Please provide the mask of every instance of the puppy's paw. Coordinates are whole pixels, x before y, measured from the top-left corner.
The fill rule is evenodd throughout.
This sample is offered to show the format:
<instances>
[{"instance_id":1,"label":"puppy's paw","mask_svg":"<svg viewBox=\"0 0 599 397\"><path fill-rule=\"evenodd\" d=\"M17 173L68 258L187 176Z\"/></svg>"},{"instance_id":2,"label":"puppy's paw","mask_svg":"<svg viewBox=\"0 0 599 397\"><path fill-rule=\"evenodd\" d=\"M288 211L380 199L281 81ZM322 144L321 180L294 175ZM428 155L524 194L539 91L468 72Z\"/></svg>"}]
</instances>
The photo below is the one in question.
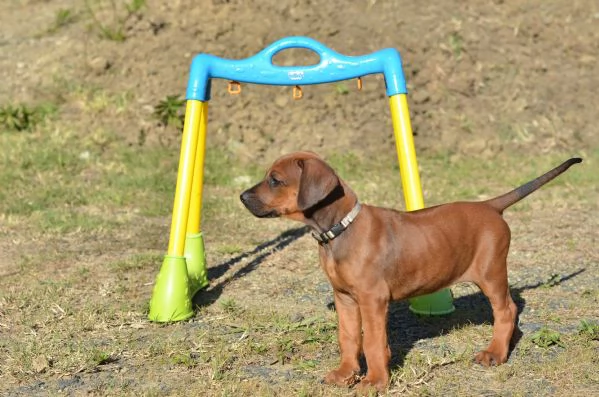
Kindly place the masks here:
<instances>
[{"instance_id":1,"label":"puppy's paw","mask_svg":"<svg viewBox=\"0 0 599 397\"><path fill-rule=\"evenodd\" d=\"M324 382L328 384L333 384L339 386L352 386L360 380L359 373L359 369L346 369L342 367L335 370L330 371L325 377Z\"/></svg>"},{"instance_id":2,"label":"puppy's paw","mask_svg":"<svg viewBox=\"0 0 599 397\"><path fill-rule=\"evenodd\" d=\"M356 387L356 391L357 395L362 396L376 396L380 393L384 393L387 387L387 382L383 379L371 379L367 376L358 383Z\"/></svg>"},{"instance_id":3,"label":"puppy's paw","mask_svg":"<svg viewBox=\"0 0 599 397\"><path fill-rule=\"evenodd\" d=\"M492 351L484 350L486 351L481 351L475 355L475 362L486 367L495 366L505 363L507 360L507 354L498 354Z\"/></svg>"}]
</instances>

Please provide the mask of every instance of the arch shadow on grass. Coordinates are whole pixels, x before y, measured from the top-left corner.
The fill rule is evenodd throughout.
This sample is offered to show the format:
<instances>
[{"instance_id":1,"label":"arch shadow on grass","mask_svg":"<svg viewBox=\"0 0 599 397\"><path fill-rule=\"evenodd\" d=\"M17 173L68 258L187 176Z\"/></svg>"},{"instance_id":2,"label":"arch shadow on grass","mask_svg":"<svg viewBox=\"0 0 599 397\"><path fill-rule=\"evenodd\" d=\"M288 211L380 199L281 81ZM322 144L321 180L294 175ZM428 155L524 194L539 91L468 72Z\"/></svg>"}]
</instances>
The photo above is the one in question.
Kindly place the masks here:
<instances>
[{"instance_id":1,"label":"arch shadow on grass","mask_svg":"<svg viewBox=\"0 0 599 397\"><path fill-rule=\"evenodd\" d=\"M284 231L278 236L257 246L252 250L241 254L213 267L208 268L208 280L216 280L207 289L199 291L195 296L193 300L194 305L201 306L208 306L214 303L220 296L227 285L233 281L242 278L253 271L271 255L275 252L282 250L290 244L308 233L309 227L299 227ZM236 269L229 275L226 274L234 268ZM239 265L247 260L247 264Z\"/></svg>"}]
</instances>

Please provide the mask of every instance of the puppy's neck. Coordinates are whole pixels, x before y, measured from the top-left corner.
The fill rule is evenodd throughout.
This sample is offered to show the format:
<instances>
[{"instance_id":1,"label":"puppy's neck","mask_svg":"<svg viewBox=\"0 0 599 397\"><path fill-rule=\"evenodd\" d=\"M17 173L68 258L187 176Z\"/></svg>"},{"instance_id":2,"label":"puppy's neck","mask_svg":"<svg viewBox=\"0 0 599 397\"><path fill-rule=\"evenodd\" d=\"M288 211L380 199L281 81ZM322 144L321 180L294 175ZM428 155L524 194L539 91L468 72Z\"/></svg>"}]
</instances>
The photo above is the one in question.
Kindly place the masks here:
<instances>
[{"instance_id":1,"label":"puppy's neck","mask_svg":"<svg viewBox=\"0 0 599 397\"><path fill-rule=\"evenodd\" d=\"M314 206L304 212L305 222L317 232L321 233L328 230L334 225L340 222L353 208L356 204L357 196L342 180L324 199Z\"/></svg>"}]
</instances>

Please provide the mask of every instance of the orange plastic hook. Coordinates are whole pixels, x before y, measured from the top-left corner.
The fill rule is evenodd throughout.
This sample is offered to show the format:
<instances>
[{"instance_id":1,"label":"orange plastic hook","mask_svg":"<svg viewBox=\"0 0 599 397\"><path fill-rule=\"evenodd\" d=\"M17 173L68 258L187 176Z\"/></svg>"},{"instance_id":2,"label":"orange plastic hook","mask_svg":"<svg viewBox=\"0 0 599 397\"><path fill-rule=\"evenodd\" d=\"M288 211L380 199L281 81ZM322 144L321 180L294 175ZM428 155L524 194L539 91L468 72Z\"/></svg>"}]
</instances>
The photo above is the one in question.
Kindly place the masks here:
<instances>
[{"instance_id":1,"label":"orange plastic hook","mask_svg":"<svg viewBox=\"0 0 599 397\"><path fill-rule=\"evenodd\" d=\"M239 82L235 81L230 81L228 85L228 93L232 95L237 95L241 93L241 85Z\"/></svg>"},{"instance_id":2,"label":"orange plastic hook","mask_svg":"<svg viewBox=\"0 0 599 397\"><path fill-rule=\"evenodd\" d=\"M293 88L293 99L297 100L302 98L303 97L303 93L301 87L297 85Z\"/></svg>"},{"instance_id":3,"label":"orange plastic hook","mask_svg":"<svg viewBox=\"0 0 599 397\"><path fill-rule=\"evenodd\" d=\"M357 79L357 84L358 90L362 90L363 85L362 83L362 79L363 78L359 77Z\"/></svg>"}]
</instances>

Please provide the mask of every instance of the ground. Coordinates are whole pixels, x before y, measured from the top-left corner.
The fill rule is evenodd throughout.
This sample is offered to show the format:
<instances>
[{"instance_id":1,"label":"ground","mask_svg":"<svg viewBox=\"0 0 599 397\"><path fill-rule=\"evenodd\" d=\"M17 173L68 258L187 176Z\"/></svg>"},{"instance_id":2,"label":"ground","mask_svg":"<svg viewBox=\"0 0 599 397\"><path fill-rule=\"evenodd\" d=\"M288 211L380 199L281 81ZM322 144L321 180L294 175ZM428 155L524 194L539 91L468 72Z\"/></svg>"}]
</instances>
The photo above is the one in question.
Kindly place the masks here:
<instances>
[{"instance_id":1,"label":"ground","mask_svg":"<svg viewBox=\"0 0 599 397\"><path fill-rule=\"evenodd\" d=\"M227 58L247 58L279 38L294 35L310 36L344 55L361 55L391 46L401 51L426 204L490 197L531 179L573 154L586 161L506 214L514 236L510 256L510 285L521 312L522 337L506 366L482 369L471 363L472 355L489 341L492 315L484 298L473 285L454 286L456 313L444 318L419 318L408 312L406 301L393 305L390 318L393 380L388 394L443 395L590 395L598 393L599 256L597 251L599 138L595 121L599 100L599 3L593 0L517 1L281 1L5 0L0 15L0 111L25 104L38 120L20 132L0 118L0 390L9 395L93 394L182 395L194 387L211 395L347 395L353 391L320 385L319 380L337 361L335 313L330 310L331 290L317 265L315 242L300 225L251 218L238 201L238 193L259 179L265 167L281 154L302 148L324 154L366 202L403 209L390 114L382 76L365 76L361 92L352 81L303 88L304 99L293 101L291 88L243 85L239 97L227 94L227 81L214 80L209 114L203 227L211 286L195 297L197 315L185 322L160 326L146 321L147 303L167 245L180 139L180 124L155 117L156 108L170 96L184 95L190 63L194 54L207 53ZM318 57L308 51L294 50L277 55L275 62L282 65L315 63Z\"/></svg>"}]
</instances>

